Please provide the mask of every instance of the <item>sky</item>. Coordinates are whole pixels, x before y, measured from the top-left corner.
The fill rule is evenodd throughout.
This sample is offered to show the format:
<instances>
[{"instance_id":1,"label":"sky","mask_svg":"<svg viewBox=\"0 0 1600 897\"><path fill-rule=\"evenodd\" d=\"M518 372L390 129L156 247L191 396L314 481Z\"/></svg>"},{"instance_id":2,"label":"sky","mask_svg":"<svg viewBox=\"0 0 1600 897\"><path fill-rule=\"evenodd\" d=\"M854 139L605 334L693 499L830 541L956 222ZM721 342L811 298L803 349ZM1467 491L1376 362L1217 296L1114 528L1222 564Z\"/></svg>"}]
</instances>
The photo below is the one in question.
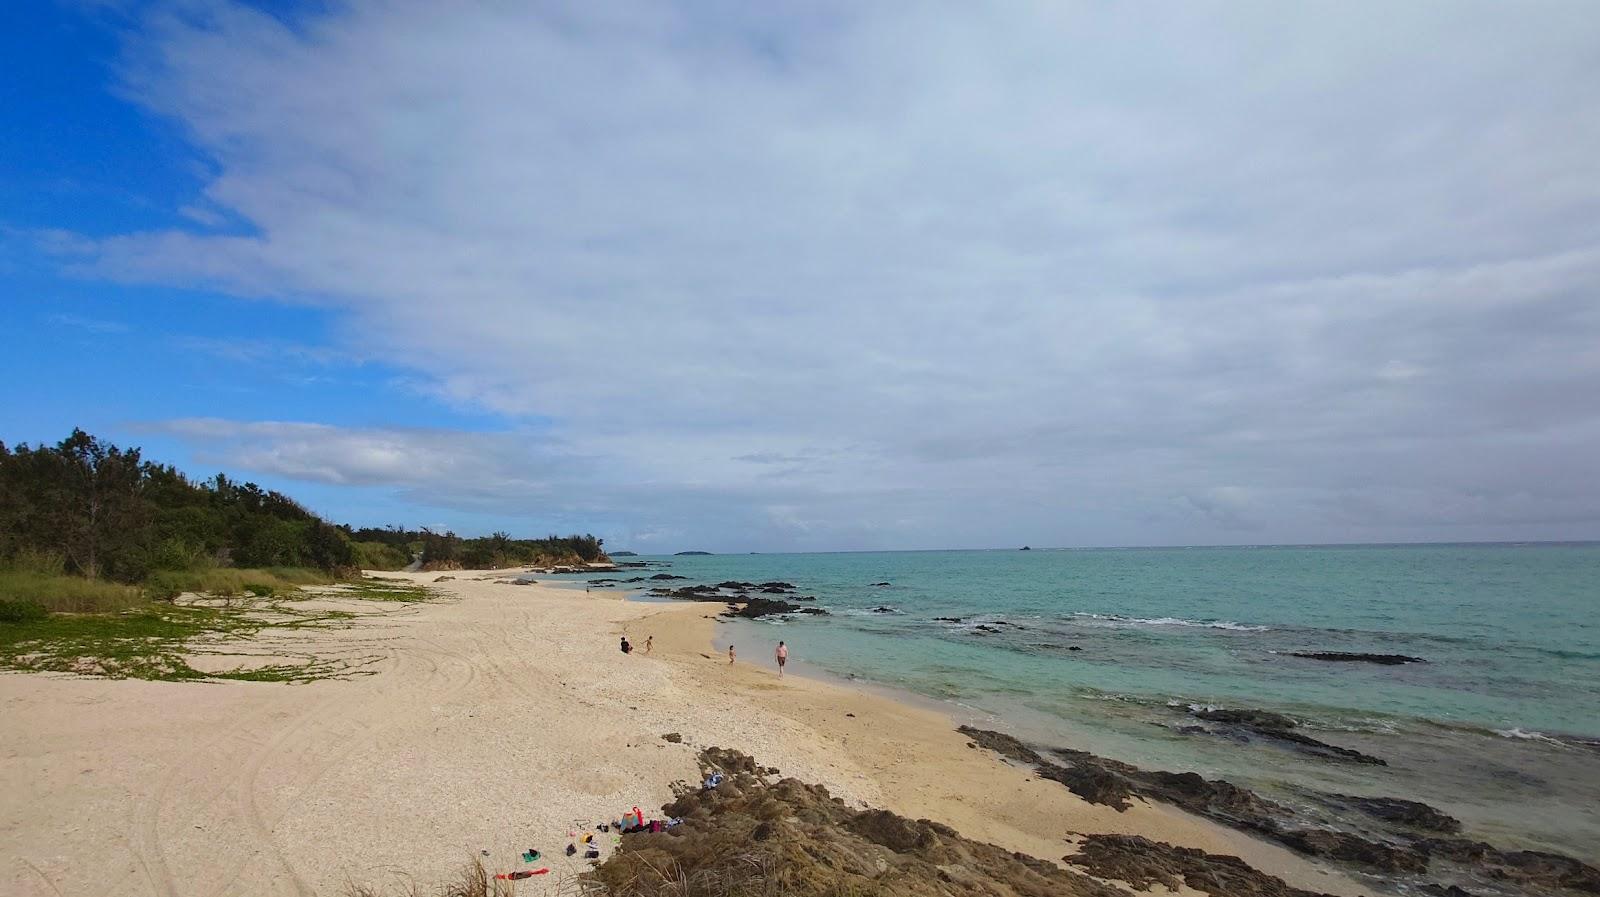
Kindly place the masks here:
<instances>
[{"instance_id":1,"label":"sky","mask_svg":"<svg viewBox=\"0 0 1600 897\"><path fill-rule=\"evenodd\" d=\"M1252 2L777 3L275 2L40 0L0 10L0 378L0 441L53 443L78 426L203 477L221 469L289 493L333 521L517 533L590 532L637 552L1600 539L1600 18L1591 2Z\"/></svg>"}]
</instances>

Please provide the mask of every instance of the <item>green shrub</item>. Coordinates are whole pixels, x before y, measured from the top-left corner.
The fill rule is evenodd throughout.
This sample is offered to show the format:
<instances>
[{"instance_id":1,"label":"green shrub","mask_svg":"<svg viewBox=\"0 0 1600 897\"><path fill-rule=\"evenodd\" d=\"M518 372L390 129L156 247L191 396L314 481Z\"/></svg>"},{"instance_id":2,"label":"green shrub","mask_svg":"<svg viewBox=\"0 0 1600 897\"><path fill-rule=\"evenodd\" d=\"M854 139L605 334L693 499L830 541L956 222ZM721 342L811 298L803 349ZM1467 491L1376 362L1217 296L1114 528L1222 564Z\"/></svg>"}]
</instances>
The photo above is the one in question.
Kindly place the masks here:
<instances>
[{"instance_id":1,"label":"green shrub","mask_svg":"<svg viewBox=\"0 0 1600 897\"><path fill-rule=\"evenodd\" d=\"M352 543L354 564L361 569L386 571L401 570L409 564L410 557L401 549L382 542L368 541Z\"/></svg>"},{"instance_id":2,"label":"green shrub","mask_svg":"<svg viewBox=\"0 0 1600 897\"><path fill-rule=\"evenodd\" d=\"M155 570L188 570L214 566L214 563L201 546L191 544L182 538L168 538L159 542L151 552L149 567Z\"/></svg>"},{"instance_id":3,"label":"green shrub","mask_svg":"<svg viewBox=\"0 0 1600 897\"><path fill-rule=\"evenodd\" d=\"M40 621L48 617L49 611L36 600L28 599L14 599L0 598L0 623L24 623Z\"/></svg>"}]
</instances>

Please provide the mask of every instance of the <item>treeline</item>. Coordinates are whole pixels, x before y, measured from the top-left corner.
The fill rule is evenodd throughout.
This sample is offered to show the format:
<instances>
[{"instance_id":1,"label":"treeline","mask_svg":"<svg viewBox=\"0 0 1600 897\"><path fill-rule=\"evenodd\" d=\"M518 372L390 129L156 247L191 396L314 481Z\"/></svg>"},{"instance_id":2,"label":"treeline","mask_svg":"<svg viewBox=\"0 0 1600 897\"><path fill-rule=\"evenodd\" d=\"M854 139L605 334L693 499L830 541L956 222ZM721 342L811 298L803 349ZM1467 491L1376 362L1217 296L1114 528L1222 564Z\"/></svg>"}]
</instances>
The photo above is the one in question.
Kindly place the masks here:
<instances>
[{"instance_id":1,"label":"treeline","mask_svg":"<svg viewBox=\"0 0 1600 897\"><path fill-rule=\"evenodd\" d=\"M535 564L576 564L609 560L603 549L603 540L591 535L551 536L541 539L514 539L506 532L497 532L487 537L463 538L452 532L439 533L428 529L411 530L400 527L383 528L365 528L351 531L350 535L365 554L376 555L384 548L396 555L406 551L419 557L425 569L476 569L499 568Z\"/></svg>"},{"instance_id":2,"label":"treeline","mask_svg":"<svg viewBox=\"0 0 1600 897\"><path fill-rule=\"evenodd\" d=\"M0 567L43 556L58 558L68 572L134 584L160 571L208 567L313 568L338 574L367 569L400 569L416 555L433 566L486 567L525 563L603 560L601 540L589 536L516 541L503 533L476 539L401 528L355 530L323 520L286 495L219 474L208 480L193 481L174 467L145 460L138 448L123 449L77 430L55 446L0 445Z\"/></svg>"}]
</instances>

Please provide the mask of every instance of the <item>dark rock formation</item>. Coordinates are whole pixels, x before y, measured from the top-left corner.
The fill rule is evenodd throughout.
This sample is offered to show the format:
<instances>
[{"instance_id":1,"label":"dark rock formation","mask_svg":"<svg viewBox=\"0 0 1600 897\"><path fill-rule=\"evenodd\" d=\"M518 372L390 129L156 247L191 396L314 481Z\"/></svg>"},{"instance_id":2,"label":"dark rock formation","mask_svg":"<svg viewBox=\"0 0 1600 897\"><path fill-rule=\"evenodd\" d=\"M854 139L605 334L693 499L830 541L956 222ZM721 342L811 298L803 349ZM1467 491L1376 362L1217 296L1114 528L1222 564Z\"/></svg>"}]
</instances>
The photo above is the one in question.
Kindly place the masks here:
<instances>
[{"instance_id":1,"label":"dark rock formation","mask_svg":"<svg viewBox=\"0 0 1600 897\"><path fill-rule=\"evenodd\" d=\"M730 609L722 615L728 617L739 617L752 619L770 615L797 613L811 615L826 615L827 611L820 608L799 606L785 601L752 596L747 602L741 605L730 604Z\"/></svg>"},{"instance_id":2,"label":"dark rock formation","mask_svg":"<svg viewBox=\"0 0 1600 897\"><path fill-rule=\"evenodd\" d=\"M1250 709L1193 710L1193 715L1200 719L1223 724L1230 728L1290 745L1307 753L1325 758L1377 765L1388 765L1384 760L1355 750L1326 743L1293 730L1299 725L1288 717L1273 712Z\"/></svg>"},{"instance_id":3,"label":"dark rock formation","mask_svg":"<svg viewBox=\"0 0 1600 897\"><path fill-rule=\"evenodd\" d=\"M1229 709L1193 710L1193 715L1200 719L1237 725L1258 729L1269 729L1286 730L1294 728L1298 723L1288 717L1268 711L1245 709L1239 710Z\"/></svg>"},{"instance_id":4,"label":"dark rock formation","mask_svg":"<svg viewBox=\"0 0 1600 897\"><path fill-rule=\"evenodd\" d=\"M1397 798L1379 797L1365 797L1337 794L1326 795L1329 801L1351 808L1383 821L1403 825L1422 830L1443 833L1455 833L1461 831L1461 823L1456 819L1424 803Z\"/></svg>"},{"instance_id":5,"label":"dark rock formation","mask_svg":"<svg viewBox=\"0 0 1600 897\"><path fill-rule=\"evenodd\" d=\"M870 586L879 587L886 587L891 585L891 583L887 581L873 582Z\"/></svg>"},{"instance_id":6,"label":"dark rock formation","mask_svg":"<svg viewBox=\"0 0 1600 897\"><path fill-rule=\"evenodd\" d=\"M1422 658L1403 655L1325 651L1323 652L1288 652L1290 656L1308 659L1337 662L1362 662L1383 665L1399 665L1411 663L1423 663L1427 662Z\"/></svg>"},{"instance_id":7,"label":"dark rock formation","mask_svg":"<svg viewBox=\"0 0 1600 897\"><path fill-rule=\"evenodd\" d=\"M1455 838L1428 838L1415 842L1416 849L1431 859L1440 859L1479 870L1496 880L1537 887L1600 895L1600 869L1570 857L1541 851L1502 851L1484 842Z\"/></svg>"},{"instance_id":8,"label":"dark rock formation","mask_svg":"<svg viewBox=\"0 0 1600 897\"><path fill-rule=\"evenodd\" d=\"M747 582L737 581L725 581L717 584L716 588L736 591L747 590L757 588L756 584Z\"/></svg>"},{"instance_id":9,"label":"dark rock formation","mask_svg":"<svg viewBox=\"0 0 1600 897\"><path fill-rule=\"evenodd\" d=\"M657 573L648 577L648 580L656 581L673 580L686 580L688 577L676 575L668 573Z\"/></svg>"},{"instance_id":10,"label":"dark rock formation","mask_svg":"<svg viewBox=\"0 0 1600 897\"><path fill-rule=\"evenodd\" d=\"M1315 897L1316 893L1292 887L1279 879L1256 870L1237 857L1204 853L1197 849L1178 847L1139 836L1102 834L1085 837L1077 854L1062 857L1064 862L1083 868L1099 878L1129 882L1135 889L1148 891L1157 883L1174 892L1182 885L1213 895L1232 897Z\"/></svg>"},{"instance_id":11,"label":"dark rock formation","mask_svg":"<svg viewBox=\"0 0 1600 897\"><path fill-rule=\"evenodd\" d=\"M660 588L653 588L648 592L652 595L662 597L669 597L679 600L706 601L719 600L719 591L716 587L707 585L694 585L674 589Z\"/></svg>"},{"instance_id":12,"label":"dark rock formation","mask_svg":"<svg viewBox=\"0 0 1600 897\"><path fill-rule=\"evenodd\" d=\"M671 743L682 743L683 740L681 734L676 732L662 734L661 738L665 741Z\"/></svg>"},{"instance_id":13,"label":"dark rock formation","mask_svg":"<svg viewBox=\"0 0 1600 897\"><path fill-rule=\"evenodd\" d=\"M879 614L892 614L899 613L898 609L885 605L875 607L871 612Z\"/></svg>"},{"instance_id":14,"label":"dark rock formation","mask_svg":"<svg viewBox=\"0 0 1600 897\"><path fill-rule=\"evenodd\" d=\"M783 591L793 591L797 588L793 584L781 581L769 581L758 584L761 589L775 589Z\"/></svg>"},{"instance_id":15,"label":"dark rock formation","mask_svg":"<svg viewBox=\"0 0 1600 897\"><path fill-rule=\"evenodd\" d=\"M934 620L940 622L946 622L959 624L963 622L965 618L959 617L935 617Z\"/></svg>"},{"instance_id":16,"label":"dark rock formation","mask_svg":"<svg viewBox=\"0 0 1600 897\"><path fill-rule=\"evenodd\" d=\"M974 743L1014 761L1034 767L1041 778L1059 782L1086 800L1124 809L1132 797L1162 801L1207 818L1278 842L1306 855L1332 860L1366 871L1391 875L1468 875L1495 882L1508 882L1542 893L1600 894L1600 869L1567 856L1537 851L1502 851L1486 843L1464 839L1418 836L1417 830L1451 831L1459 822L1427 805L1400 799L1321 795L1323 802L1348 806L1385 825L1371 837L1299 818L1293 810L1225 781L1205 779L1197 774L1151 771L1072 749L1050 751L1067 765L1058 764L1011 736L963 725L959 731ZM1439 894L1456 886L1436 883ZM1233 894L1227 890L1210 893Z\"/></svg>"},{"instance_id":17,"label":"dark rock formation","mask_svg":"<svg viewBox=\"0 0 1600 897\"><path fill-rule=\"evenodd\" d=\"M588 875L619 897L666 893L763 895L782 894L791 897L834 897L838 895L928 897L1126 897L1126 893L1077 871L964 838L948 826L928 820L911 820L883 810L853 810L822 787L787 778L769 783L754 760L730 751L710 749L700 755L704 771L720 770L727 778L712 791L686 786L662 812L683 822L663 832L626 834L616 852Z\"/></svg>"}]
</instances>

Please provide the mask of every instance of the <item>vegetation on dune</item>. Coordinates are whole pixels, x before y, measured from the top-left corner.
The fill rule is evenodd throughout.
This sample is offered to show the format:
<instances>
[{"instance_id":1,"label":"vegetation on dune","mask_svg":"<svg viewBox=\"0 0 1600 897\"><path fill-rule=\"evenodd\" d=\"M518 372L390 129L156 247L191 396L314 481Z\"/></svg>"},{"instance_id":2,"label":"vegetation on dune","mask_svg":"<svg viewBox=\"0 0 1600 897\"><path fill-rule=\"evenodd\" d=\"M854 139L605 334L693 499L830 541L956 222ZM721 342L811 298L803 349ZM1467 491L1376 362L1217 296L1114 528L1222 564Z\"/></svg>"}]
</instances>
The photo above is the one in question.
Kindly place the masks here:
<instances>
[{"instance_id":1,"label":"vegetation on dune","mask_svg":"<svg viewBox=\"0 0 1600 897\"><path fill-rule=\"evenodd\" d=\"M144 460L139 449L122 449L77 430L54 446L0 446L0 668L167 680L224 679L295 681L342 673L348 666L292 650L263 664L211 672L190 664L196 653L214 653L220 643L255 640L263 633L338 625L353 615L343 611L297 609L280 600L306 586L331 586L330 594L375 601L418 602L436 597L432 590L405 581L360 579L359 569L399 570L419 555L445 566L499 566L549 559L567 561L604 559L599 540L591 536L516 541L503 532L479 540L400 528L357 531L325 521L285 495L221 475L195 482L174 468ZM231 599L224 605L175 601L186 593Z\"/></svg>"},{"instance_id":2,"label":"vegetation on dune","mask_svg":"<svg viewBox=\"0 0 1600 897\"><path fill-rule=\"evenodd\" d=\"M128 584L139 583L162 571L189 571L223 567L250 568L311 568L331 573L353 570L355 557L348 535L281 493L234 481L223 474L196 483L173 467L143 460L139 449L122 449L77 430L56 446L0 446L0 561L13 569L46 558L60 559L55 572Z\"/></svg>"},{"instance_id":3,"label":"vegetation on dune","mask_svg":"<svg viewBox=\"0 0 1600 897\"><path fill-rule=\"evenodd\" d=\"M391 571L401 570L410 564L412 555L408 544L405 548L380 541L353 541L352 546L355 556L355 565L364 570Z\"/></svg>"},{"instance_id":4,"label":"vegetation on dune","mask_svg":"<svg viewBox=\"0 0 1600 897\"><path fill-rule=\"evenodd\" d=\"M222 640L249 640L264 632L334 625L350 613L294 609L280 600L307 586L330 587L331 594L374 601L415 602L434 599L434 591L405 581L361 579L361 569L397 570L421 556L440 565L487 567L552 560L566 562L605 559L599 540L590 535L519 541L502 532L479 540L404 528L356 530L327 522L287 496L222 474L197 482L170 466L146 461L138 448L123 449L78 430L56 445L0 447L0 668L178 680L224 678L290 681L336 674L344 666L290 651L289 661L219 672L196 670L186 659ZM230 599L223 606L177 599L185 593Z\"/></svg>"},{"instance_id":5,"label":"vegetation on dune","mask_svg":"<svg viewBox=\"0 0 1600 897\"><path fill-rule=\"evenodd\" d=\"M366 578L361 580L341 584L329 592L340 595L349 595L367 600L399 602L418 602L431 600L437 597L437 592L424 586L418 585L405 580L378 578Z\"/></svg>"},{"instance_id":6,"label":"vegetation on dune","mask_svg":"<svg viewBox=\"0 0 1600 897\"><path fill-rule=\"evenodd\" d=\"M40 611L0 624L0 668L27 671L48 671L123 678L171 680L235 679L257 681L304 681L352 672L349 662L318 658L302 652L270 652L274 663L205 672L192 666L189 660L199 654L213 653L222 644L253 640L269 629L276 632L341 626L354 615L338 610L307 611L277 602L252 600L241 606L154 603L117 614L50 614ZM25 601L0 601L0 615L8 608L27 605Z\"/></svg>"},{"instance_id":7,"label":"vegetation on dune","mask_svg":"<svg viewBox=\"0 0 1600 897\"><path fill-rule=\"evenodd\" d=\"M123 449L78 430L56 445L0 447L0 598L27 598L59 613L115 611L132 607L143 598L167 599L188 591L215 594L273 594L353 576L361 569L399 570L418 558L433 568L487 568L539 563L578 563L606 560L600 539L590 535L518 540L503 532L476 539L401 527L356 529L327 522L286 495L220 474L204 481L193 481L173 467L145 460L139 448Z\"/></svg>"}]
</instances>

